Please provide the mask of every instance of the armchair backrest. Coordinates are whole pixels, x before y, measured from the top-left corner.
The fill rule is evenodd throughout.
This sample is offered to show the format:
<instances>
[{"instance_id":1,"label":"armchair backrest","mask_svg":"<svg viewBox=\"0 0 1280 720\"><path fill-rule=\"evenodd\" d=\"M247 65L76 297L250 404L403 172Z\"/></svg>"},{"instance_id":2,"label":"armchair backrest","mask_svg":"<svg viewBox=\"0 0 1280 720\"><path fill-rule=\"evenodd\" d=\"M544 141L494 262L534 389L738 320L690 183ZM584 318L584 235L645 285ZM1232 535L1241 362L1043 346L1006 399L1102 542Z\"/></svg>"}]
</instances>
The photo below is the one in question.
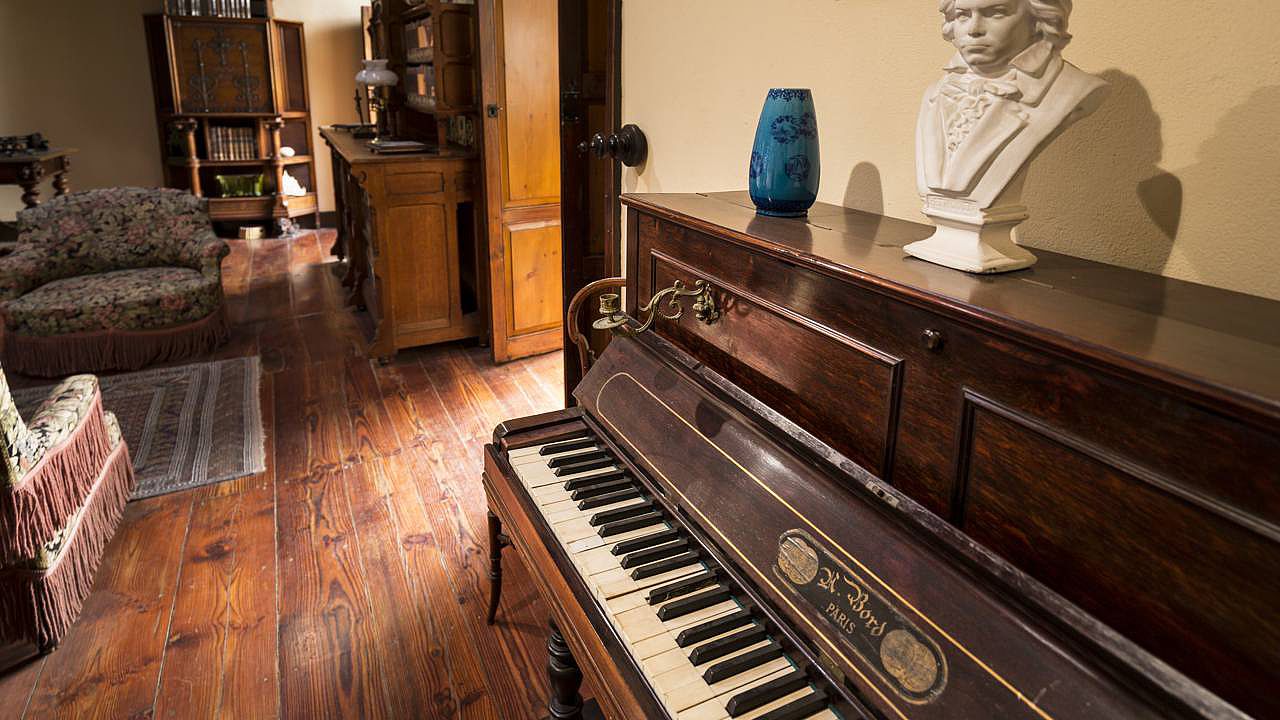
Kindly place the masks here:
<instances>
[{"instance_id":1,"label":"armchair backrest","mask_svg":"<svg viewBox=\"0 0 1280 720\"><path fill-rule=\"evenodd\" d=\"M13 486L20 480L23 474L21 463L25 453L24 444L29 437L27 428L19 413L2 368L0 370L0 450L3 454L3 461L0 465L0 489Z\"/></svg>"},{"instance_id":2,"label":"armchair backrest","mask_svg":"<svg viewBox=\"0 0 1280 720\"><path fill-rule=\"evenodd\" d=\"M208 213L208 201L181 190L127 187L82 191L55 198L39 206L21 211L18 215L19 243L39 244L56 248L58 257L68 265L64 274L98 273L111 270L163 266L189 266L199 270L199 264L192 265L196 248L214 236Z\"/></svg>"}]
</instances>

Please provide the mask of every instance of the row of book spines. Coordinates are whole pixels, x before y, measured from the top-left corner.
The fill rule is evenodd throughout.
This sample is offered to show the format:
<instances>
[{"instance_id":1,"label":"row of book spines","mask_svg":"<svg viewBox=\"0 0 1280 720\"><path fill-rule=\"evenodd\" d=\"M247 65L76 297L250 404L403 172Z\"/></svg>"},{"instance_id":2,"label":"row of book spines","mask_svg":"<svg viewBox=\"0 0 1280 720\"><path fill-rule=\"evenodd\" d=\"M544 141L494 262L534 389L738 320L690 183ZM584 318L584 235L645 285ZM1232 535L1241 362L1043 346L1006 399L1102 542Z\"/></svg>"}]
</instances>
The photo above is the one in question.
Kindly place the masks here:
<instances>
[{"instance_id":1,"label":"row of book spines","mask_svg":"<svg viewBox=\"0 0 1280 720\"><path fill-rule=\"evenodd\" d=\"M260 159L257 140L257 131L253 128L241 127L210 126L209 131L209 160L255 160Z\"/></svg>"},{"instance_id":2,"label":"row of book spines","mask_svg":"<svg viewBox=\"0 0 1280 720\"><path fill-rule=\"evenodd\" d=\"M265 17L265 7L250 0L166 0L166 12L173 15L242 18Z\"/></svg>"}]
</instances>

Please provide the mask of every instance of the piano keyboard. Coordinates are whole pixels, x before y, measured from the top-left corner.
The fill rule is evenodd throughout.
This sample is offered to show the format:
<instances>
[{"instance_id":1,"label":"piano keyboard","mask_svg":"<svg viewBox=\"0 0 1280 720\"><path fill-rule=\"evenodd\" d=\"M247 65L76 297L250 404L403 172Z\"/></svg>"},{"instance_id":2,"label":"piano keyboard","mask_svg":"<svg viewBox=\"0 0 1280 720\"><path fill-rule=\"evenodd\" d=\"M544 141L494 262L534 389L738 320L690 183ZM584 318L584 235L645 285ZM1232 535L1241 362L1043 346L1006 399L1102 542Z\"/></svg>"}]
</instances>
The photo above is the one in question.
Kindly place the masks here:
<instances>
[{"instance_id":1,"label":"piano keyboard","mask_svg":"<svg viewBox=\"0 0 1280 720\"><path fill-rule=\"evenodd\" d=\"M841 716L830 707L827 697L789 657L763 620L751 612L749 599L711 558L701 554L689 534L656 504L645 488L617 463L607 448L586 435L552 443L512 450L507 454L520 480L553 531L672 718L679 720L716 720L732 718L759 720L831 720Z\"/></svg>"}]
</instances>

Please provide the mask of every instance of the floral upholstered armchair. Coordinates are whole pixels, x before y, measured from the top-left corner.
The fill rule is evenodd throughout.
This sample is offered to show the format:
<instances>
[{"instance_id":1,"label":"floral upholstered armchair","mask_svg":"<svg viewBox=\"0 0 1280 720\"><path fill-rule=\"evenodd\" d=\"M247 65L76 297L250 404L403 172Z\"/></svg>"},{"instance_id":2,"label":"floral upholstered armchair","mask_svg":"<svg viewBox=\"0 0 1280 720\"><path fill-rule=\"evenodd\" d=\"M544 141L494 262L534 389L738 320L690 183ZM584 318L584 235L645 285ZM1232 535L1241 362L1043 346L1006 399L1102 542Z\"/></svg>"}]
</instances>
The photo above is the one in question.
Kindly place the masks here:
<instances>
[{"instance_id":1,"label":"floral upholstered armchair","mask_svg":"<svg viewBox=\"0 0 1280 720\"><path fill-rule=\"evenodd\" d=\"M5 325L4 365L10 371L52 377L82 371L127 370L207 352L226 340L228 333L223 302L220 265L230 248L215 236L207 211L207 200L173 189L111 188L69 194L18 213L19 238L13 253L0 259L0 309Z\"/></svg>"},{"instance_id":2,"label":"floral upholstered armchair","mask_svg":"<svg viewBox=\"0 0 1280 720\"><path fill-rule=\"evenodd\" d=\"M18 413L4 375L0 370L0 526L0 659L1 664L55 648L78 614L90 590L104 547L114 532L134 483L133 469L115 417L102 409L97 379L90 375L72 376L56 386L27 424Z\"/></svg>"}]
</instances>

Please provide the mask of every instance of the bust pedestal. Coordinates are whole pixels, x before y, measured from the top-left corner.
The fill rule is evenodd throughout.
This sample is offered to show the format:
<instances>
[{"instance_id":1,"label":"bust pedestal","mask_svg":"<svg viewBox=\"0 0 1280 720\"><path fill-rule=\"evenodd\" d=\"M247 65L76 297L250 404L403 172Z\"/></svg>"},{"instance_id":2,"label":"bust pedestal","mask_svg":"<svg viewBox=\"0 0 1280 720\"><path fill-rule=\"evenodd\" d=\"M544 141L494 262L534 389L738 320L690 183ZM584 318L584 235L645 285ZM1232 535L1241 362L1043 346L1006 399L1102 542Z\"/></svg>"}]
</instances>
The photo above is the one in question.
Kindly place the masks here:
<instances>
[{"instance_id":1,"label":"bust pedestal","mask_svg":"<svg viewBox=\"0 0 1280 720\"><path fill-rule=\"evenodd\" d=\"M1014 243L1013 230L1029 217L1027 208L1020 204L1005 204L991 208L981 208L973 201L930 194L925 197L924 212L937 226L935 233L927 239L906 245L903 250L909 255L937 264L972 273L984 274L1008 272L1029 267L1037 261L1035 255Z\"/></svg>"}]
</instances>

